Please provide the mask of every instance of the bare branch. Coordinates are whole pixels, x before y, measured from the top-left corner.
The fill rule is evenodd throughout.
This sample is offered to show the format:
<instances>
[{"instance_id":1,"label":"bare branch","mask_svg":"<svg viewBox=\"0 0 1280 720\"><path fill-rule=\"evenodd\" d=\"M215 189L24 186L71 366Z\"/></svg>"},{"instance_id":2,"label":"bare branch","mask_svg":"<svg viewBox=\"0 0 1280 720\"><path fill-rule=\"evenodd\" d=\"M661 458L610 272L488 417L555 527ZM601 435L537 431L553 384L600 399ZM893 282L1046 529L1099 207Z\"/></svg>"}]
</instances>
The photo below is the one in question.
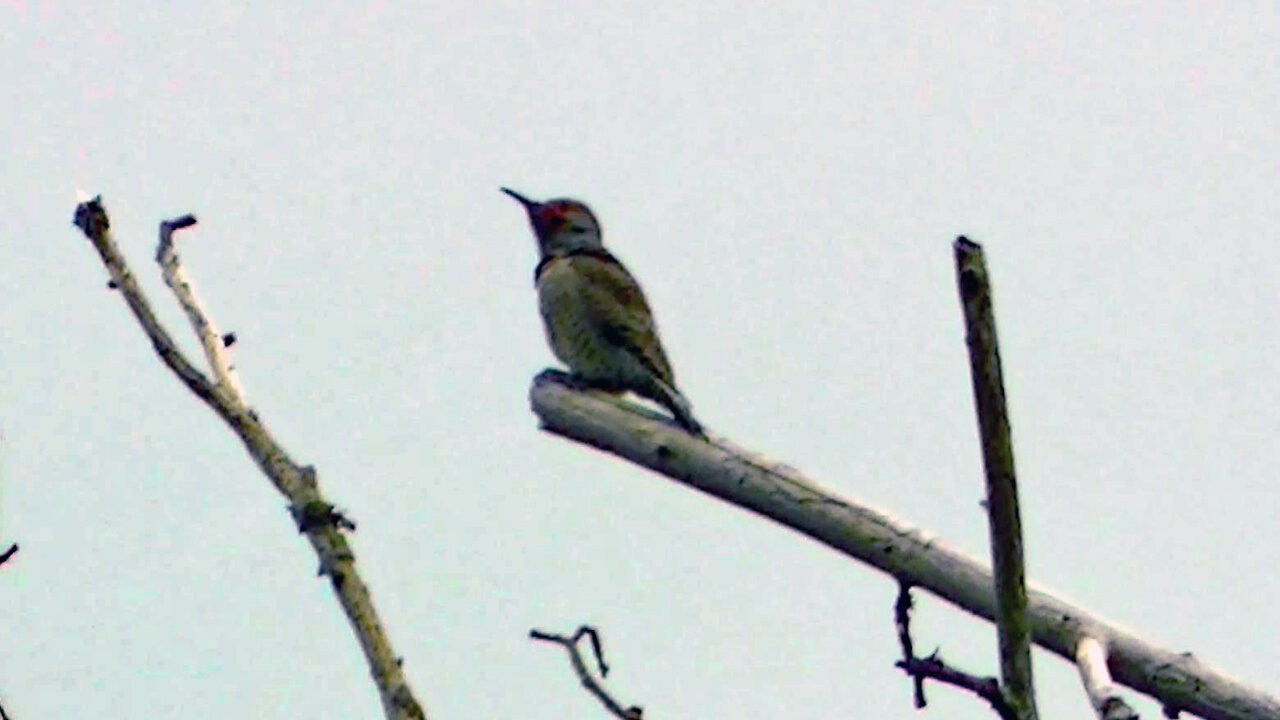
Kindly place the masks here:
<instances>
[{"instance_id":1,"label":"bare branch","mask_svg":"<svg viewBox=\"0 0 1280 720\"><path fill-rule=\"evenodd\" d=\"M1017 720L1017 714L1008 702L996 678L973 675L947 665L936 652L925 658L911 658L898 661L894 664L919 682L926 678L934 680L966 690L986 700L1003 720Z\"/></svg>"},{"instance_id":2,"label":"bare branch","mask_svg":"<svg viewBox=\"0 0 1280 720\"><path fill-rule=\"evenodd\" d=\"M315 468L296 463L272 436L257 414L248 406L221 350L223 343L194 294L172 247L174 231L195 224L195 217L188 215L162 223L157 257L164 269L165 276L200 338L218 381L214 384L183 355L157 318L111 235L108 217L99 197L77 206L74 222L95 245L111 277L111 284L120 291L163 362L238 435L248 452L279 492L288 499L291 514L317 553L321 574L329 577L333 589L361 645L377 685L387 720L415 720L427 717L409 687L365 585L356 570L354 556L342 531L353 527L320 493Z\"/></svg>"},{"instance_id":3,"label":"bare branch","mask_svg":"<svg viewBox=\"0 0 1280 720\"><path fill-rule=\"evenodd\" d=\"M17 543L13 543L6 549L2 552L0 552L0 565L3 565L7 561L18 551L19 547Z\"/></svg>"},{"instance_id":4,"label":"bare branch","mask_svg":"<svg viewBox=\"0 0 1280 720\"><path fill-rule=\"evenodd\" d=\"M876 567L904 583L921 588L977 616L992 621L995 611L992 574L982 563L932 535L880 511L824 489L786 466L742 449L723 439L699 440L652 413L604 393L577 390L559 381L563 373L545 372L534 379L530 395L532 407L545 430L616 455L686 485L776 521L845 554ZM1093 635L1110 649L1110 667L1117 681L1172 706L1210 720L1280 720L1280 700L1202 663L1194 657L1162 648L1033 586L1028 593L1028 619L1033 641L1073 663L1079 638Z\"/></svg>"},{"instance_id":5,"label":"bare branch","mask_svg":"<svg viewBox=\"0 0 1280 720\"><path fill-rule=\"evenodd\" d=\"M1102 643L1092 637L1086 636L1081 639L1076 649L1076 663L1087 695L1100 720L1138 720L1138 714L1120 696L1119 689L1113 682L1106 663L1106 651Z\"/></svg>"},{"instance_id":6,"label":"bare branch","mask_svg":"<svg viewBox=\"0 0 1280 720\"><path fill-rule=\"evenodd\" d=\"M637 706L625 708L606 691L592 676L580 654L577 645L584 635L590 638L594 654L598 664L602 678L607 676L608 667L604 659L602 646L597 629L582 624L572 636L565 636L534 629L529 632L532 639L556 643L565 648L569 654L571 664L582 685L590 692L614 715L622 720L642 720L642 709Z\"/></svg>"},{"instance_id":7,"label":"bare branch","mask_svg":"<svg viewBox=\"0 0 1280 720\"><path fill-rule=\"evenodd\" d=\"M987 701L1003 720L1016 720L1016 713L1005 697L996 678L970 674L948 665L942 660L937 649L927 658L917 658L914 654L910 630L910 612L913 604L908 584L900 583L898 597L895 603L895 622L904 658L894 664L914 679L916 708L921 709L927 705L924 694L924 679L933 679L968 691Z\"/></svg>"},{"instance_id":8,"label":"bare branch","mask_svg":"<svg viewBox=\"0 0 1280 720\"><path fill-rule=\"evenodd\" d=\"M997 607L997 626L1002 685L1020 720L1037 719L1031 659L1031 644L1026 615L1027 602L1020 514L1018 504L1011 433L1002 376L991 288L981 246L960 236L954 244L957 280L964 316L986 477L986 492Z\"/></svg>"},{"instance_id":9,"label":"bare branch","mask_svg":"<svg viewBox=\"0 0 1280 720\"><path fill-rule=\"evenodd\" d=\"M205 352L207 362L212 369L217 386L240 404L244 404L243 391L232 371L227 350L229 344L223 341L212 320L202 307L177 255L173 235L176 230L194 226L197 222L193 215L189 214L172 220L161 222L156 259L162 270L163 278L183 309Z\"/></svg>"},{"instance_id":10,"label":"bare branch","mask_svg":"<svg viewBox=\"0 0 1280 720\"><path fill-rule=\"evenodd\" d=\"M110 234L108 217L99 196L77 206L74 222L93 243L110 275L109 286L120 290L124 298L163 362L187 385L190 390L207 403L212 403L213 385L183 354L155 315L147 299Z\"/></svg>"},{"instance_id":11,"label":"bare branch","mask_svg":"<svg viewBox=\"0 0 1280 720\"><path fill-rule=\"evenodd\" d=\"M910 615L913 605L913 601L910 593L911 587L904 583L900 583L898 597L895 603L895 624L904 660L909 662L915 660L913 643L910 633ZM918 674L914 676L914 700L916 709L922 709L928 705L924 692L924 676Z\"/></svg>"}]
</instances>

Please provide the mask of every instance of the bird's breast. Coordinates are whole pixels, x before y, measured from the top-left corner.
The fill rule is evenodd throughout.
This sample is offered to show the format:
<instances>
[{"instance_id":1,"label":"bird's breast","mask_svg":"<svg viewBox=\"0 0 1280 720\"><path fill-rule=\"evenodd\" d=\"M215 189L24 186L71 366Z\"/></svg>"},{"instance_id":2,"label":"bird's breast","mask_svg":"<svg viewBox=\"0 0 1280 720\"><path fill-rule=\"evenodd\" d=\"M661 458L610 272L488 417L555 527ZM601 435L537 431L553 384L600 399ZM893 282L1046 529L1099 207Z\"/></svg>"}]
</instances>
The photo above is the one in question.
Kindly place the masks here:
<instances>
[{"instance_id":1,"label":"bird's breast","mask_svg":"<svg viewBox=\"0 0 1280 720\"><path fill-rule=\"evenodd\" d=\"M601 306L603 298L599 292L592 290L589 279L575 268L570 258L553 258L543 264L537 280L539 305L548 341L555 355L576 373L594 381L626 383L639 371L633 357L605 332L604 325L613 308Z\"/></svg>"}]
</instances>

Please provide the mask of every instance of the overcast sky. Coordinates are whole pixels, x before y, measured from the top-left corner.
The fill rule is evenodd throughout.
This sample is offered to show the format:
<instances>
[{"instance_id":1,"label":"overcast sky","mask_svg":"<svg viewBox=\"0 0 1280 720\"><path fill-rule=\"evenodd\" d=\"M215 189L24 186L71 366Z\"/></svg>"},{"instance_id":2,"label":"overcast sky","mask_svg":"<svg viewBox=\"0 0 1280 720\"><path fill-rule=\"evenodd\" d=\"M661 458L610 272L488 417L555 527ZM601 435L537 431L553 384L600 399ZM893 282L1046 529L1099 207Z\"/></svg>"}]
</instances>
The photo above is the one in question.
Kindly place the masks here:
<instances>
[{"instance_id":1,"label":"overcast sky","mask_svg":"<svg viewBox=\"0 0 1280 720\"><path fill-rule=\"evenodd\" d=\"M1274 3L977 3L685 2L68 3L20 0L0 5L3 242L0 246L0 474L0 541L23 547L0 571L0 700L14 719L374 718L382 713L360 651L283 504L227 429L162 367L71 219L77 188L103 195L119 241L170 329L197 350L152 261L158 220L193 211L201 225L180 235L180 254L216 321L239 336L236 359L250 402L298 461L317 465L323 489L360 524L352 544L414 688L436 719L606 717L576 682L560 649L528 641L528 629L602 628L615 693L653 718L992 718L983 702L939 687L920 716L897 669L890 579L796 534L606 455L540 432L526 402L530 378L550 363L531 280L537 252L521 209L497 189L585 199L602 219L608 244L645 285L680 385L709 429L986 558L981 468L949 242L961 232L984 244L993 275L1032 580L1159 643L1277 692L1278 519L1280 291L1277 7ZM921 595L915 642L979 673L997 671L992 628ZM1071 665L1035 655L1043 718L1088 717Z\"/></svg>"}]
</instances>

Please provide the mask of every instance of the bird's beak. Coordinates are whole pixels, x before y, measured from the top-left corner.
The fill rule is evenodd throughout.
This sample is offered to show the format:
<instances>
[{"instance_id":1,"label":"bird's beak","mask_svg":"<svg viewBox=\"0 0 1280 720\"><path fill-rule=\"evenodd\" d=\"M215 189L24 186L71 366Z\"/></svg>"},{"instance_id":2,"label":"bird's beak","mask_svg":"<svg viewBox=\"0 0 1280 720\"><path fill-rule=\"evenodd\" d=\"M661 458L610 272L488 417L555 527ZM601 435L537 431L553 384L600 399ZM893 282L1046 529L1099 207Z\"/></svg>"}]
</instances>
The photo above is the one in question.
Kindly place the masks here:
<instances>
[{"instance_id":1,"label":"bird's beak","mask_svg":"<svg viewBox=\"0 0 1280 720\"><path fill-rule=\"evenodd\" d=\"M526 209L528 211L532 212L534 208L538 207L540 204L526 197L515 191L505 187L499 189L504 193L510 196L522 204Z\"/></svg>"}]
</instances>

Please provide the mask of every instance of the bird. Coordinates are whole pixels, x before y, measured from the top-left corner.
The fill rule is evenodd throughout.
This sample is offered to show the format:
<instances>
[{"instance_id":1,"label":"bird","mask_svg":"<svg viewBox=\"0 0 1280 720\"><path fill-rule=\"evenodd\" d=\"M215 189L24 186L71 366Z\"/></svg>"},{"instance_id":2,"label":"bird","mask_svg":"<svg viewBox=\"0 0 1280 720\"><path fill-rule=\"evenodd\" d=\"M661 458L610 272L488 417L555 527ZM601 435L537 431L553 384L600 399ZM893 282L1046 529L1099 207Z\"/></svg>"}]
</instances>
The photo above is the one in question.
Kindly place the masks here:
<instances>
[{"instance_id":1,"label":"bird","mask_svg":"<svg viewBox=\"0 0 1280 720\"><path fill-rule=\"evenodd\" d=\"M693 416L691 405L676 387L674 373L659 338L653 314L638 282L618 259L604 247L601 225L587 204L566 197L537 202L505 186L500 190L523 205L538 242L540 257L533 275L546 336L555 356L570 368L572 377L584 385L612 392L630 391L661 404L672 412L677 423L692 435L705 438L703 427Z\"/></svg>"}]
</instances>

